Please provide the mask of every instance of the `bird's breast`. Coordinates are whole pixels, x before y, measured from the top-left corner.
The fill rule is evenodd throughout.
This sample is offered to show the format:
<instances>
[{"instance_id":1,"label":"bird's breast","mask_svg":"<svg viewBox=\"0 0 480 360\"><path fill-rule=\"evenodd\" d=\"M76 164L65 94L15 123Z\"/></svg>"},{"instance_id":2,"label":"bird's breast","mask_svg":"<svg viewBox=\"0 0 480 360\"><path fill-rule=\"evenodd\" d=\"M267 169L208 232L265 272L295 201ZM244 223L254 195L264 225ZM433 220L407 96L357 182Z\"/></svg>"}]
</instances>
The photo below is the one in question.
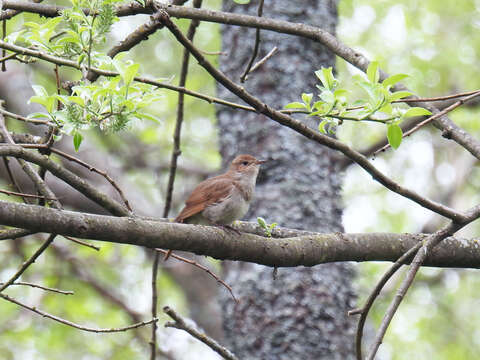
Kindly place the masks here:
<instances>
[{"instance_id":1,"label":"bird's breast","mask_svg":"<svg viewBox=\"0 0 480 360\"><path fill-rule=\"evenodd\" d=\"M246 200L242 193L238 189L234 188L228 197L227 197L221 201L211 205L206 208L202 213L203 216L213 223L218 224L226 225L230 224L236 220L242 219L248 210L250 202Z\"/></svg>"}]
</instances>

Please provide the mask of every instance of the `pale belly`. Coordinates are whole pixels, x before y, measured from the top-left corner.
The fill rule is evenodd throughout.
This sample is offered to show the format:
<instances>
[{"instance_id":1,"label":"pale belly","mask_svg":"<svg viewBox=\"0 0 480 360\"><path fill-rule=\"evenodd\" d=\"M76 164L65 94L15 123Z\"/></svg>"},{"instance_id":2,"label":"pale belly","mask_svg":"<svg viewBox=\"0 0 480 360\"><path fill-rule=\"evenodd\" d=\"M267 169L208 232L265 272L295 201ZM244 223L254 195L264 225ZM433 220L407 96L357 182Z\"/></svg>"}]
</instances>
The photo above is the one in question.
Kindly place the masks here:
<instances>
[{"instance_id":1,"label":"pale belly","mask_svg":"<svg viewBox=\"0 0 480 360\"><path fill-rule=\"evenodd\" d=\"M203 211L202 215L212 223L217 224L226 225L230 224L236 220L240 220L247 212L249 207L249 203L241 196L239 192L234 192L230 197L219 203L210 206Z\"/></svg>"}]
</instances>

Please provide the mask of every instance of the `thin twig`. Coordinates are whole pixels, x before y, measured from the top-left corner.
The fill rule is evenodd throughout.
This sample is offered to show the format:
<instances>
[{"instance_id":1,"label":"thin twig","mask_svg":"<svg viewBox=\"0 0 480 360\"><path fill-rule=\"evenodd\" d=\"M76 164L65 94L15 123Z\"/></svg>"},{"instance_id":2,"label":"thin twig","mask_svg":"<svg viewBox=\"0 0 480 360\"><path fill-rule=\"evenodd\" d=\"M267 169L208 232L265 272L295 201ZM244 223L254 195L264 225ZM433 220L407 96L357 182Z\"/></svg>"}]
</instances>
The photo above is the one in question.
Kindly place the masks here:
<instances>
[{"instance_id":1,"label":"thin twig","mask_svg":"<svg viewBox=\"0 0 480 360\"><path fill-rule=\"evenodd\" d=\"M108 173L97 168L87 163L82 160L55 148L50 148L51 152L52 152L61 156L86 168L90 171L94 172L104 177L113 187L117 192L121 198L125 205L129 211L133 211L129 203L120 187L116 183L108 174Z\"/></svg>"},{"instance_id":2,"label":"thin twig","mask_svg":"<svg viewBox=\"0 0 480 360\"><path fill-rule=\"evenodd\" d=\"M211 51L201 50L202 53L206 55L215 56L225 56L229 54L227 52L219 51Z\"/></svg>"},{"instance_id":3,"label":"thin twig","mask_svg":"<svg viewBox=\"0 0 480 360\"><path fill-rule=\"evenodd\" d=\"M2 40L4 40L6 36L7 29L6 28L6 22L5 18L2 22ZM6 61L2 61L1 64L1 68L2 72L6 72ZM4 49L2 49L2 58L5 58L6 56L6 50ZM0 12L1 10L1 5L0 7Z\"/></svg>"},{"instance_id":4,"label":"thin twig","mask_svg":"<svg viewBox=\"0 0 480 360\"><path fill-rule=\"evenodd\" d=\"M53 288L47 287L40 285L28 282L14 282L16 283L12 283L11 286L20 285L32 287L41 289L47 291L53 292L65 295L74 295L74 293L73 291L69 291L61 290ZM0 285L3 285L5 283L0 283Z\"/></svg>"},{"instance_id":5,"label":"thin twig","mask_svg":"<svg viewBox=\"0 0 480 360\"><path fill-rule=\"evenodd\" d=\"M94 245L87 242L82 241L74 238L72 237L66 236L62 236L68 240L81 245L91 248L97 251L99 251L102 249L99 247Z\"/></svg>"},{"instance_id":6,"label":"thin twig","mask_svg":"<svg viewBox=\"0 0 480 360\"><path fill-rule=\"evenodd\" d=\"M47 185L43 179L38 175L30 164L23 159L17 158L16 160L23 170L33 183L39 195L44 196L40 199L41 203L45 199L56 199L54 200L49 200L53 207L58 209L61 208L60 202L57 200L55 195ZM3 136L4 141L12 145L16 145L6 126L5 120L3 114L0 113L0 132ZM8 162L5 162L8 171L9 171ZM18 192L23 193L17 185ZM11 177L15 185L14 179L12 174ZM23 198L24 202L27 203L26 198ZM2 107L0 102L0 108Z\"/></svg>"},{"instance_id":7,"label":"thin twig","mask_svg":"<svg viewBox=\"0 0 480 360\"><path fill-rule=\"evenodd\" d=\"M33 183L40 196L41 194L45 199L50 198L56 199L55 195L39 175L35 171L31 165L23 159L19 158L16 158L17 162L18 162L22 169L27 175ZM4 140L11 145L16 145L7 128L5 122L4 116L0 112L0 132L3 136ZM62 208L58 200L52 200L51 203L53 207L58 208ZM0 106L1 109L1 103Z\"/></svg>"},{"instance_id":8,"label":"thin twig","mask_svg":"<svg viewBox=\"0 0 480 360\"><path fill-rule=\"evenodd\" d=\"M24 197L41 199L50 200L58 200L55 198L46 198L43 196L39 195L29 194L17 192L10 191L4 190L0 190L0 192L9 196L17 196Z\"/></svg>"},{"instance_id":9,"label":"thin twig","mask_svg":"<svg viewBox=\"0 0 480 360\"><path fill-rule=\"evenodd\" d=\"M9 296L4 294L0 294L0 297L6 300L24 308L34 312L40 315L69 326L77 329L89 332L100 333L109 333L122 332L137 328L143 326L148 325L152 323L159 320L155 318L151 320L144 322L137 323L126 327L118 328L101 329L99 328L91 328L80 325L40 310L38 308L27 305L18 301Z\"/></svg>"},{"instance_id":10,"label":"thin twig","mask_svg":"<svg viewBox=\"0 0 480 360\"><path fill-rule=\"evenodd\" d=\"M184 319L177 314L174 310L167 306L166 305L163 309L164 312L174 320L174 322L167 322L164 327L171 327L183 330L185 331L208 346L220 355L225 359L230 360L239 360L236 356L226 348L222 346L216 341L205 334L200 332L191 326L187 324Z\"/></svg>"},{"instance_id":11,"label":"thin twig","mask_svg":"<svg viewBox=\"0 0 480 360\"><path fill-rule=\"evenodd\" d=\"M17 191L19 194L23 193L23 192L12 173L9 163L9 159L7 157L3 157L4 166L5 166L7 173L12 185ZM21 197L24 202L25 203L29 203L25 197Z\"/></svg>"},{"instance_id":12,"label":"thin twig","mask_svg":"<svg viewBox=\"0 0 480 360\"><path fill-rule=\"evenodd\" d=\"M464 98L457 101L453 104L438 112L424 120L419 123L409 130L403 134L403 138L410 136L413 133L417 131L424 126L452 111L458 107L464 104L468 101L476 97L480 96L480 91L478 90L470 95ZM373 153L374 156L381 152L382 152L390 148L390 144L387 144L381 148L377 150ZM444 133L445 138L449 136L448 131Z\"/></svg>"},{"instance_id":13,"label":"thin twig","mask_svg":"<svg viewBox=\"0 0 480 360\"><path fill-rule=\"evenodd\" d=\"M24 229L15 228L13 229L4 229L0 230L0 240L15 239L30 235L36 232Z\"/></svg>"},{"instance_id":14,"label":"thin twig","mask_svg":"<svg viewBox=\"0 0 480 360\"><path fill-rule=\"evenodd\" d=\"M180 256L174 253L173 252L170 256L173 258L192 265L204 271L211 276L219 283L225 287L228 290L234 301L238 303L239 301L235 296L231 287L214 273L211 270L195 261ZM168 251L158 248L155 249L155 250L162 253L166 255Z\"/></svg>"},{"instance_id":15,"label":"thin twig","mask_svg":"<svg viewBox=\"0 0 480 360\"><path fill-rule=\"evenodd\" d=\"M27 269L30 265L34 263L39 256L44 252L53 241L57 235L51 234L48 238L37 250L27 261L25 261L15 274L1 286L0 287L0 293L5 290L5 289L16 281Z\"/></svg>"},{"instance_id":16,"label":"thin twig","mask_svg":"<svg viewBox=\"0 0 480 360\"><path fill-rule=\"evenodd\" d=\"M157 290L157 281L158 267L160 259L158 252L155 252L154 257L152 268L151 286L152 292L152 296L151 313L154 319L157 315L158 295ZM150 343L149 341L150 349L150 360L155 360L156 356L157 340L156 335L157 327L157 323L152 323L151 334Z\"/></svg>"},{"instance_id":17,"label":"thin twig","mask_svg":"<svg viewBox=\"0 0 480 360\"><path fill-rule=\"evenodd\" d=\"M55 136L58 135L59 131L58 127L56 125L50 124L47 134L46 134L44 142L48 151L44 151L45 154L50 155L50 150L55 141ZM54 71L56 82L57 95L61 96L61 87L60 82L61 84L59 73L59 65L55 63ZM57 99L57 111L60 111L62 107L61 101ZM43 174L42 178L45 178L46 170L43 168L40 169Z\"/></svg>"},{"instance_id":18,"label":"thin twig","mask_svg":"<svg viewBox=\"0 0 480 360\"><path fill-rule=\"evenodd\" d=\"M23 149L23 144L21 145L0 145L0 156L10 156L28 161L36 164L47 169L53 175L62 180L87 197L104 208L112 214L118 216L129 216L129 211L123 205L100 191L72 172L66 169L50 159L35 152L27 151ZM38 145L34 145L33 148L42 148Z\"/></svg>"},{"instance_id":19,"label":"thin twig","mask_svg":"<svg viewBox=\"0 0 480 360\"><path fill-rule=\"evenodd\" d=\"M250 73L254 72L256 70L261 66L275 54L278 49L276 46L272 49L272 50L255 64L252 67L249 72Z\"/></svg>"},{"instance_id":20,"label":"thin twig","mask_svg":"<svg viewBox=\"0 0 480 360\"><path fill-rule=\"evenodd\" d=\"M423 98L413 98L415 99L408 98L392 101L392 103L404 103L425 102L432 102L449 100L457 98L462 97L468 96L479 92L480 90L475 90L471 91L454 94L435 97Z\"/></svg>"},{"instance_id":21,"label":"thin twig","mask_svg":"<svg viewBox=\"0 0 480 360\"><path fill-rule=\"evenodd\" d=\"M362 308L352 310L348 312L348 316L359 314L361 315L358 322L357 326L356 339L356 352L357 360L362 360L362 342L364 325L368 316L368 314L374 302L380 293L382 289L388 281L402 265L406 264L411 257L415 254L422 245L420 241L419 243L401 256L389 269L381 278L371 292L367 300Z\"/></svg>"},{"instance_id":22,"label":"thin twig","mask_svg":"<svg viewBox=\"0 0 480 360\"><path fill-rule=\"evenodd\" d=\"M467 211L467 215L464 221L460 222L451 222L440 230L429 236L421 248L417 252L403 281L398 289L396 294L385 313L378 331L377 331L374 342L371 346L366 360L373 360L382 342L389 325L406 294L413 282L418 271L427 257L435 247L447 237L452 235L456 232L476 219L480 216L480 204Z\"/></svg>"},{"instance_id":23,"label":"thin twig","mask_svg":"<svg viewBox=\"0 0 480 360\"><path fill-rule=\"evenodd\" d=\"M260 28L257 28L256 31L254 48L252 54L251 58L243 74L241 75L240 80L243 84L247 79L248 77L247 75L251 72L251 68L256 58L258 53L259 47L261 41L260 36ZM258 17L262 17L263 13L263 10L264 0L260 0L258 7L257 14Z\"/></svg>"},{"instance_id":24,"label":"thin twig","mask_svg":"<svg viewBox=\"0 0 480 360\"><path fill-rule=\"evenodd\" d=\"M8 60L16 57L18 55L14 53L9 55L8 55L1 58L0 59L0 63L2 63L2 64ZM3 53L6 50L2 50Z\"/></svg>"},{"instance_id":25,"label":"thin twig","mask_svg":"<svg viewBox=\"0 0 480 360\"><path fill-rule=\"evenodd\" d=\"M30 119L17 114L12 113L8 111L7 111L0 107L0 113L4 115L5 116L18 120L25 122L31 123L37 125L48 125L49 123L48 121L44 120L34 119Z\"/></svg>"}]
</instances>

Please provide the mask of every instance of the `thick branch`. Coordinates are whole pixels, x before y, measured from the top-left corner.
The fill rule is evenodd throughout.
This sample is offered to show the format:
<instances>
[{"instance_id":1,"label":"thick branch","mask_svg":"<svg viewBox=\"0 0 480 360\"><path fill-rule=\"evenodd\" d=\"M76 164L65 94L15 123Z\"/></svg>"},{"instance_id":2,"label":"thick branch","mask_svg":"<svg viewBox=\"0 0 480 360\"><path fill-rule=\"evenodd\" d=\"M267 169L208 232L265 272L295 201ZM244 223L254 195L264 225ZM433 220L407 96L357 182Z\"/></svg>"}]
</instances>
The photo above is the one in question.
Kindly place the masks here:
<instances>
[{"instance_id":1,"label":"thick branch","mask_svg":"<svg viewBox=\"0 0 480 360\"><path fill-rule=\"evenodd\" d=\"M307 235L303 232L299 232L300 236L292 236L284 238L267 238L252 234L243 233L240 237L215 227L181 224L135 218L104 216L51 209L36 206L0 201L0 224L22 228L37 232L46 232L115 243L130 244L152 248L163 248L187 251L220 259L237 260L278 267L311 266L323 263L343 261L395 261L406 251L425 238L423 234L389 234L385 233L357 234L315 234ZM480 268L480 249L476 240L449 238L429 253L424 266ZM279 230L285 234L295 234L295 230Z\"/></svg>"}]
</instances>

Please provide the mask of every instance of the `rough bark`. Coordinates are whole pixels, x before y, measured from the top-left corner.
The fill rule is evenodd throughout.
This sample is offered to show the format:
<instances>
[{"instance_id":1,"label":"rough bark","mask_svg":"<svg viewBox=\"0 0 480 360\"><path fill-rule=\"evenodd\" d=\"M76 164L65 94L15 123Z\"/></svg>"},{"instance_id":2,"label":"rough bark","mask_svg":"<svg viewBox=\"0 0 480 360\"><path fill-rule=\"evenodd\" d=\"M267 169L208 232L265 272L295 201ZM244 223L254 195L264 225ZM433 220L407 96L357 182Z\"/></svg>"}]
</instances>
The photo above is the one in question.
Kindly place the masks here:
<instances>
[{"instance_id":1,"label":"rough bark","mask_svg":"<svg viewBox=\"0 0 480 360\"><path fill-rule=\"evenodd\" d=\"M227 266L227 281L232 284L240 301L237 305L222 294L221 301L224 312L224 327L226 340L231 348L242 359L349 359L353 357L353 340L352 319L347 318L346 311L354 306L355 297L350 283L354 273L350 265L342 264L323 265L310 268L280 270L277 278L273 280L271 269L256 265L233 262ZM218 108L221 152L226 163L238 153L249 153L271 161L263 167L257 185L256 200L246 218L253 219L258 215L285 226L324 232L341 231L340 176L336 171L331 152L260 115ZM275 56L250 76L245 85L246 89L273 107L280 108L291 101L298 100L302 92L316 92L314 71L323 66L333 66L334 56L321 45L305 39L292 38L287 35L262 31L259 59L277 45L279 51ZM273 18L316 25L334 33L337 18L335 1L306 1L266 0L263 15ZM221 59L220 65L222 70L237 81L249 60L254 42L254 29L242 29L223 26L223 49L229 56ZM231 1L225 1L223 10L255 14L258 1L246 6L236 5ZM218 88L221 98L233 99L224 88Z\"/></svg>"},{"instance_id":2,"label":"rough bark","mask_svg":"<svg viewBox=\"0 0 480 360\"><path fill-rule=\"evenodd\" d=\"M222 260L233 260L249 262L274 267L283 267L312 266L333 262L358 261L395 261L411 248L428 238L429 234L359 233L313 233L294 229L276 228L270 238L264 237L264 230L254 223L240 222L234 226L243 233L239 235L215 227L174 223L167 219L154 220L135 217L106 216L53 209L35 205L29 205L13 202L0 201L0 224L23 229L4 229L0 227L0 240L17 238L37 232L43 232L122 244L128 244L150 248L162 248L181 250ZM429 253L422 265L438 267L480 268L480 247L476 238L470 239L452 237L447 239Z\"/></svg>"}]
</instances>

